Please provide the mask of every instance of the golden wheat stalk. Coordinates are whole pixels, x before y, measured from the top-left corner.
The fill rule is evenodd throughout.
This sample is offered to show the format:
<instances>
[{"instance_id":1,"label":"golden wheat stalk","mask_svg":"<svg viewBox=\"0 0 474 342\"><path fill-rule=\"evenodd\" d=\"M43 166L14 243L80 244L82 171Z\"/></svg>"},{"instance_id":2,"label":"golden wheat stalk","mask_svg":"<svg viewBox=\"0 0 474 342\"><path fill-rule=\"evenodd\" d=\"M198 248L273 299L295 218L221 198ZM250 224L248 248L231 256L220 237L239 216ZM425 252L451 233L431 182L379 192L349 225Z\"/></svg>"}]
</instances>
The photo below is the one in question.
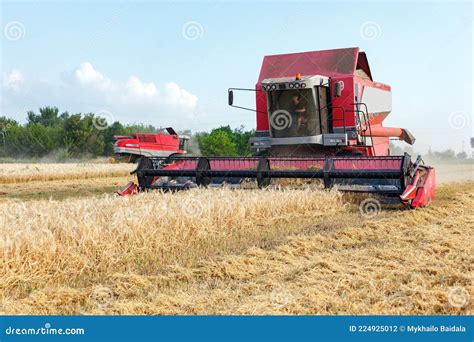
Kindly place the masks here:
<instances>
[{"instance_id":1,"label":"golden wheat stalk","mask_svg":"<svg viewBox=\"0 0 474 342\"><path fill-rule=\"evenodd\" d=\"M38 181L68 180L73 179L84 179L104 177L111 177L128 176L133 169L135 165L123 163L114 164L108 163L61 163L38 164L28 163L11 163L7 164L0 164L0 184L19 183L23 182Z\"/></svg>"},{"instance_id":2,"label":"golden wheat stalk","mask_svg":"<svg viewBox=\"0 0 474 342\"><path fill-rule=\"evenodd\" d=\"M338 192L327 192L304 190L286 191L272 190L262 191L256 190L236 191L225 188L193 191L175 194L153 192L125 198L112 196L58 201L47 200L26 202L10 201L0 204L1 225L0 236L3 245L0 284L1 295L21 295L25 288L17 284L24 281L27 288L37 288L49 283L60 283L89 285L99 279L116 272L134 272L142 274L154 274L170 264L189 265L199 260L226 253L238 252L253 245L260 245L305 227L292 224L296 219L314 223L343 209Z\"/></svg>"}]
</instances>

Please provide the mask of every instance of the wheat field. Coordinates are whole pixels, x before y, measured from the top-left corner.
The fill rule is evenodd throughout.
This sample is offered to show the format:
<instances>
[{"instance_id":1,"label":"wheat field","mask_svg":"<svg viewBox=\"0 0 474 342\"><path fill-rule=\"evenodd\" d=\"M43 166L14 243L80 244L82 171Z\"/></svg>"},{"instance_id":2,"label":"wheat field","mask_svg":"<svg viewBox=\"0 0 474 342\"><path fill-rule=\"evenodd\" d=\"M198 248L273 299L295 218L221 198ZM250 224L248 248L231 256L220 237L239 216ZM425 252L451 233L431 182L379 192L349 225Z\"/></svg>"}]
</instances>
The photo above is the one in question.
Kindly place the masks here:
<instances>
[{"instance_id":1,"label":"wheat field","mask_svg":"<svg viewBox=\"0 0 474 342\"><path fill-rule=\"evenodd\" d=\"M156 192L123 198L114 196L104 184L111 180L125 184L129 176L108 177L107 169L84 168L83 172L104 172L88 178L73 174L60 179L50 178L41 164L41 181L10 173L0 172L8 188L0 198L0 314L336 314L472 314L473 229L474 181L445 183L438 188L436 201L428 208L413 210L383 205L373 216L361 213L358 202L337 192L308 189L291 190L276 188L265 190L198 189L174 194ZM87 188L97 187L97 192L81 192L70 184L84 183ZM22 198L14 196L14 188L23 188ZM38 196L46 187L48 196Z\"/></svg>"},{"instance_id":2,"label":"wheat field","mask_svg":"<svg viewBox=\"0 0 474 342\"><path fill-rule=\"evenodd\" d=\"M107 177L127 176L134 168L133 164L121 163L114 164L110 163L92 163L87 163L8 163L0 164L0 184L6 184L35 181L71 180Z\"/></svg>"}]
</instances>

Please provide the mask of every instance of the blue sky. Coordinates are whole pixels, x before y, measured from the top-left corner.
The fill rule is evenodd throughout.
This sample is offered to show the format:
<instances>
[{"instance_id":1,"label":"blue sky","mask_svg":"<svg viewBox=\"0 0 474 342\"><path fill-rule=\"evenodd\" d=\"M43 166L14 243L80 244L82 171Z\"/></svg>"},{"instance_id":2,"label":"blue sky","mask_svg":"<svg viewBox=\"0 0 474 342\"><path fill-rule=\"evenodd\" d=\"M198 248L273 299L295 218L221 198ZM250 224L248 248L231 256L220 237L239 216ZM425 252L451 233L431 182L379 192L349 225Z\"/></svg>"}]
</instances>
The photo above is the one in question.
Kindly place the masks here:
<instances>
[{"instance_id":1,"label":"blue sky","mask_svg":"<svg viewBox=\"0 0 474 342\"><path fill-rule=\"evenodd\" d=\"M431 146L435 149L452 148L460 152L463 140L468 151L469 139L473 134L472 103L472 29L473 19L472 4L468 2L370 2L358 3L326 2L135 2L126 1L14 2L1 2L1 55L2 91L1 114L24 121L25 111L47 105L55 105L68 112L107 112L115 119L125 122L141 122L165 126L172 125L178 129L204 130L221 125L255 127L254 113L227 107L227 88L232 86L251 87L256 83L263 55L357 46L367 52L374 80L392 85L393 97L393 110L385 125L409 128L418 139L415 148L422 151ZM254 106L252 98L238 95L239 104Z\"/></svg>"}]
</instances>

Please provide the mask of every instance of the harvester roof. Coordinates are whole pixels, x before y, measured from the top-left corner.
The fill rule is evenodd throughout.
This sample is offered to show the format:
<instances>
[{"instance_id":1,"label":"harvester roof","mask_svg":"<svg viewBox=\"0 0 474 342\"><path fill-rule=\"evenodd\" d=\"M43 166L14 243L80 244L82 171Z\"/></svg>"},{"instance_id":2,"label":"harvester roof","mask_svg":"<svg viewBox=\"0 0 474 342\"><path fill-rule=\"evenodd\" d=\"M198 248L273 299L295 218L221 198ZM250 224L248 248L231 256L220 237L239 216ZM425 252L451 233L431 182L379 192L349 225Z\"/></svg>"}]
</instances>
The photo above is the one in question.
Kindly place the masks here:
<instances>
[{"instance_id":1,"label":"harvester roof","mask_svg":"<svg viewBox=\"0 0 474 342\"><path fill-rule=\"evenodd\" d=\"M345 76L355 76L358 70L363 71L371 81L373 79L365 52L360 52L358 47L348 48L305 52L265 56L263 62L258 81L259 83L266 79L271 78L294 77L295 74L308 75L321 75L330 77Z\"/></svg>"}]
</instances>

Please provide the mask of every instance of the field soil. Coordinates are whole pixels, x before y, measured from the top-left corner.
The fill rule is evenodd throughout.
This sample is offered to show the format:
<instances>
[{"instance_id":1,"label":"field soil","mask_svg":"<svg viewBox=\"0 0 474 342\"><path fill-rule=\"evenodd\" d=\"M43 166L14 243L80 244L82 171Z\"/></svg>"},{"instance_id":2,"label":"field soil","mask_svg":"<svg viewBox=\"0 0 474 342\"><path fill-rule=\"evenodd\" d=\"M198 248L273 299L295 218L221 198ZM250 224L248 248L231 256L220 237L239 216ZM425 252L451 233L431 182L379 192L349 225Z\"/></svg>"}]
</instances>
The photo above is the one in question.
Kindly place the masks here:
<instances>
[{"instance_id":1,"label":"field soil","mask_svg":"<svg viewBox=\"0 0 474 342\"><path fill-rule=\"evenodd\" d=\"M82 174L62 172L60 178L51 178L41 165L37 178L4 175L0 199L0 314L327 314L472 314L473 274L474 182L472 178L472 166L437 169L442 184L438 188L435 201L429 208L407 210L397 206L380 206L373 212L361 211L360 200L331 191L309 190L243 190L213 189L192 191L175 194L151 193L125 198L114 196L112 191L132 178L126 175L129 169L113 170L122 174L84 167ZM443 178L446 171L459 176L453 178Z\"/></svg>"}]
</instances>

